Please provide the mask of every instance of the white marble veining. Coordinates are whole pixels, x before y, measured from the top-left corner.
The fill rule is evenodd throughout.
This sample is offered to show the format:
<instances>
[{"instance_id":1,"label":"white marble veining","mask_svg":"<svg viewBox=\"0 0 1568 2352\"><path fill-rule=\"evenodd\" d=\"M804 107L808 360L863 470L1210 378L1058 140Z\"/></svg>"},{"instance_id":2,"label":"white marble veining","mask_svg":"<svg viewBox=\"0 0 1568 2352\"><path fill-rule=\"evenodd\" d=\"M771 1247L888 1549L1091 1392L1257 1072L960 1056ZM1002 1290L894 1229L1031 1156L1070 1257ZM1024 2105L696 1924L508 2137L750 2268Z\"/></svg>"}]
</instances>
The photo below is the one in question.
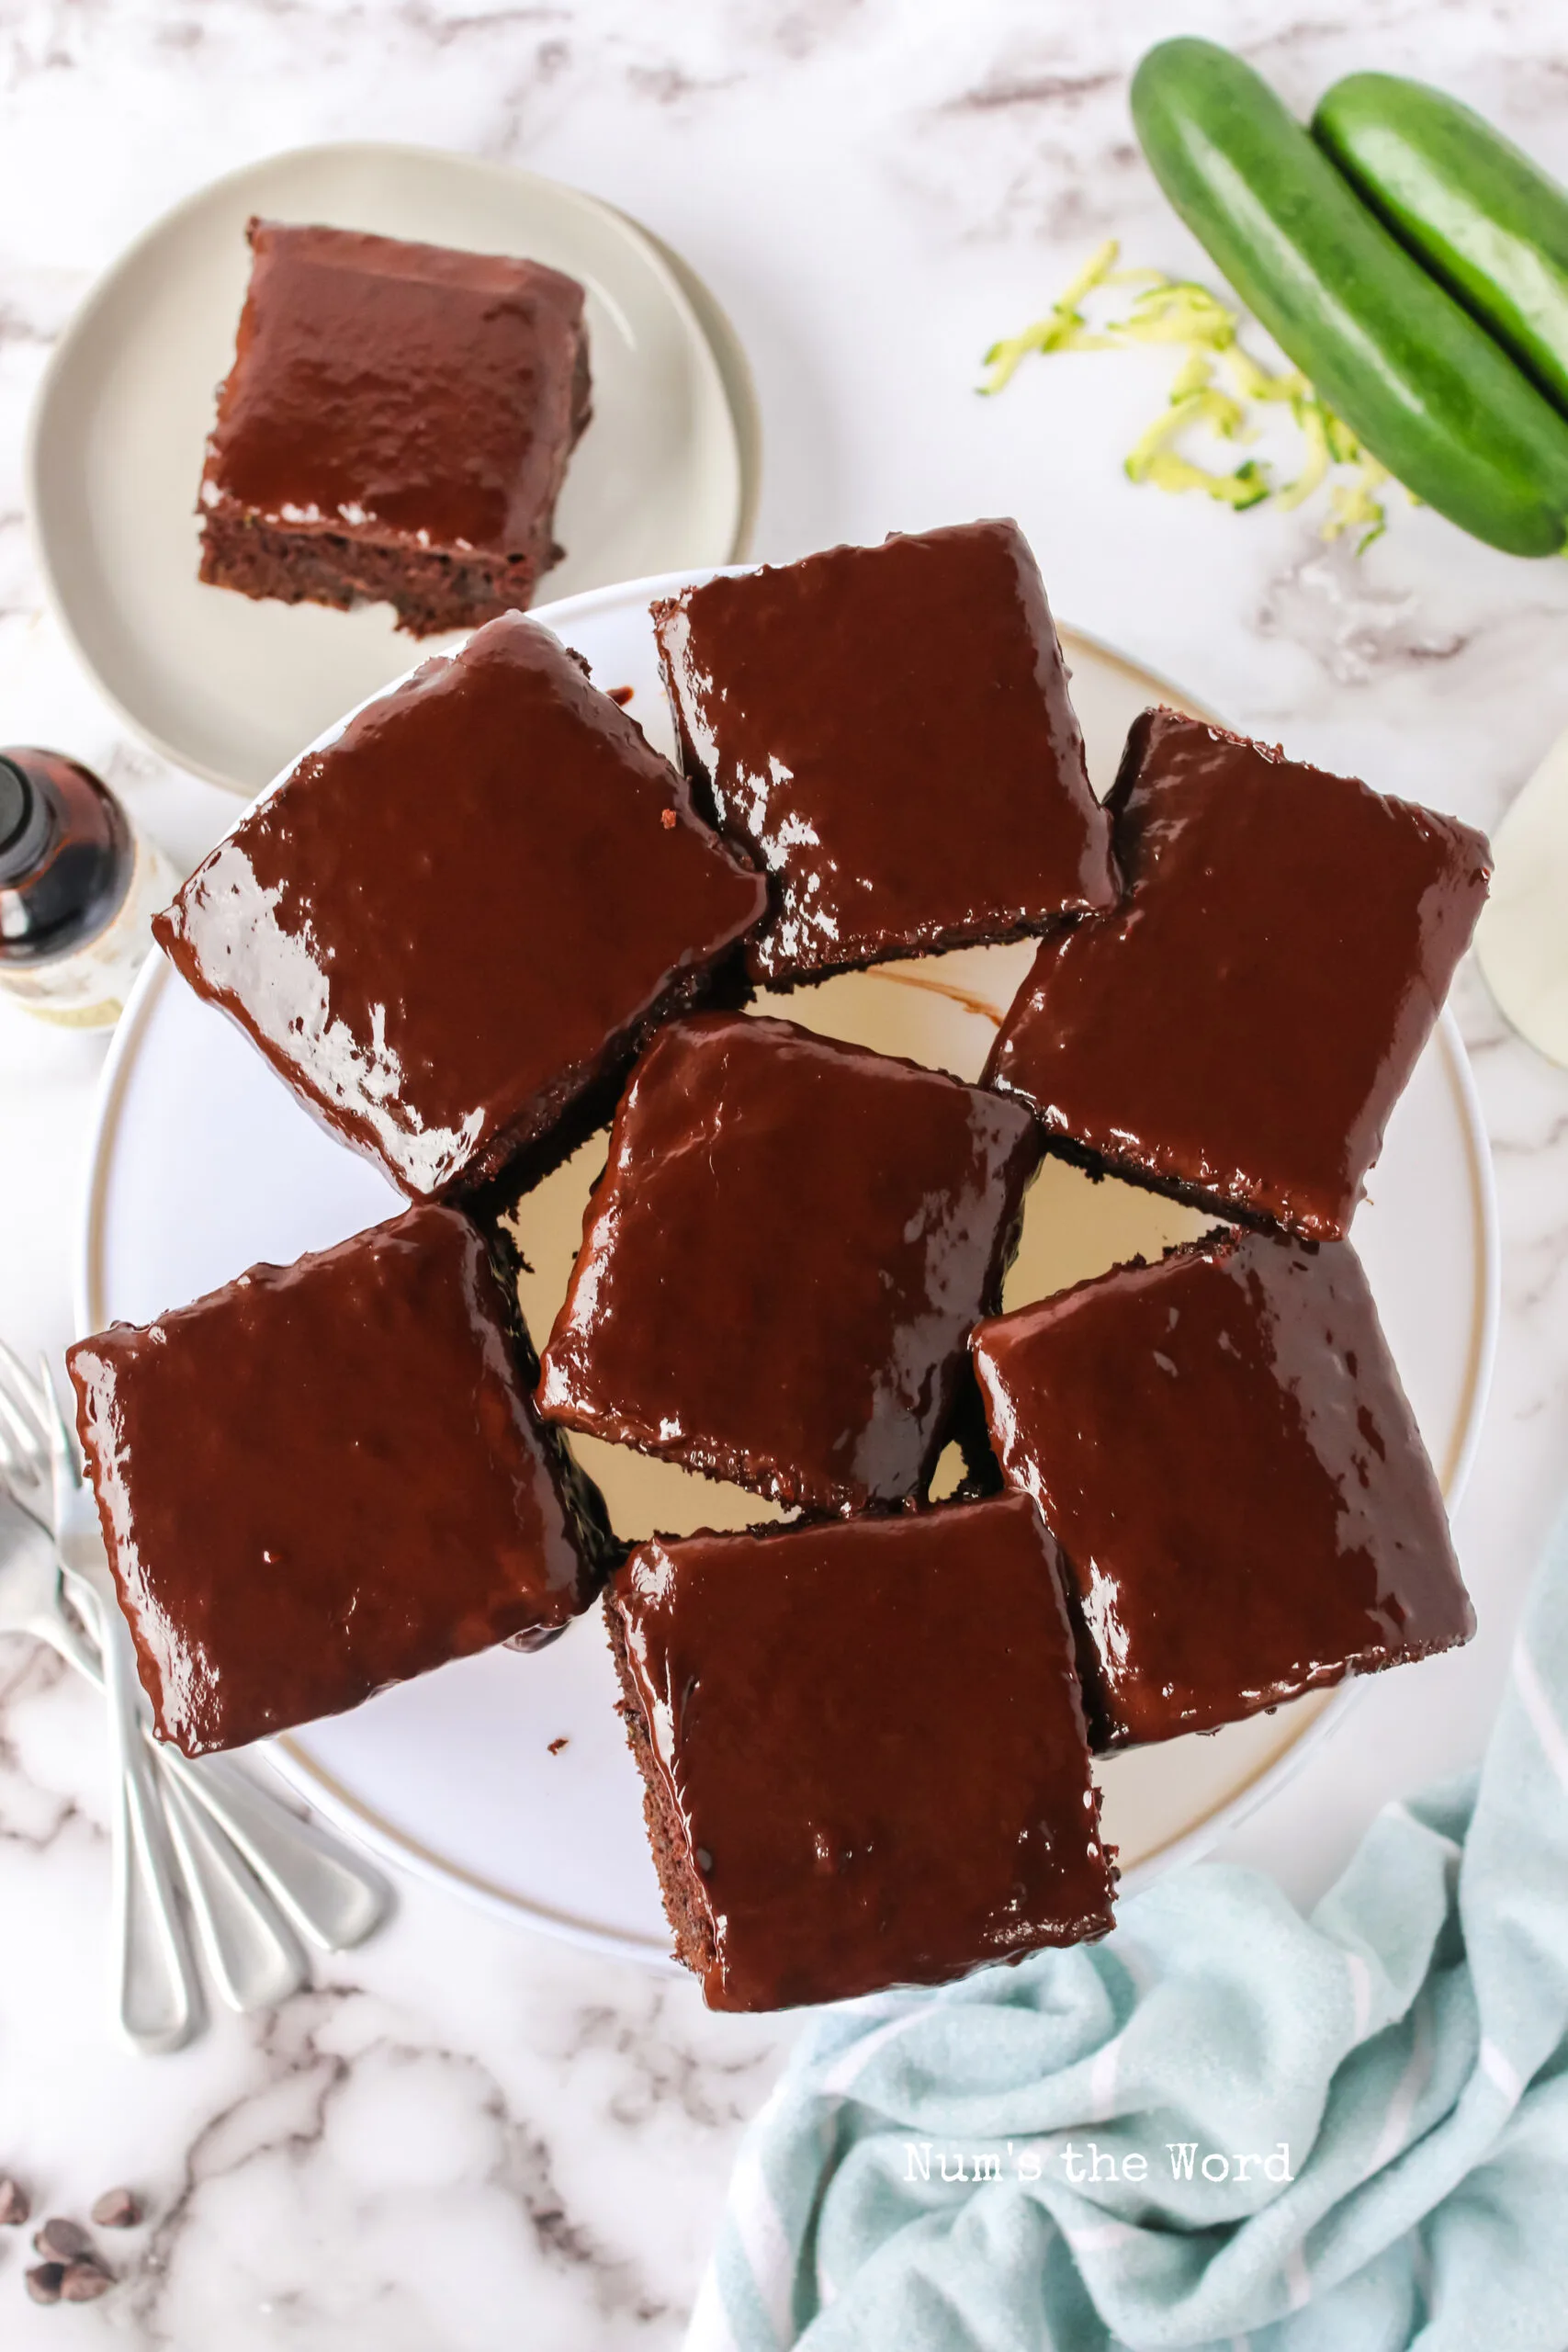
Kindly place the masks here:
<instances>
[{"instance_id":1,"label":"white marble veining","mask_svg":"<svg viewBox=\"0 0 1568 2352\"><path fill-rule=\"evenodd\" d=\"M1050 0L701 0L654 9L642 1L14 0L0 16L0 741L51 741L97 764L176 854L194 858L233 812L228 797L164 768L122 733L41 617L18 506L23 416L51 342L95 272L165 206L217 173L279 147L335 136L396 136L530 164L621 203L691 257L729 311L754 362L765 425L760 553L995 511L1017 513L1039 550L1056 610L1307 756L1490 822L1568 718L1568 565L1514 562L1408 509L1364 560L1318 543L1313 514L1233 515L1126 484L1118 462L1164 389L1158 358L1032 362L996 402L975 398L979 354L1037 312L1101 236L1161 266L1201 266L1137 156L1125 113L1127 71L1171 18L1156 0L1093 10ZM227 2023L178 2059L137 2063L113 2046L102 1980L107 1885L98 1728L86 1696L19 1645L0 1645L0 2168L26 2175L43 2211L78 2211L120 2179L149 2196L152 2226L108 2245L131 2276L99 2305L40 2312L23 2300L21 2235L0 2231L0 2341L20 2352L69 2340L168 2352L471 2352L676 2343L741 2122L761 2100L786 2037L773 2025L706 2018L691 1988L548 1944L411 1885L394 1928L264 2027ZM1305 1894L1323 1885L1378 1801L1476 1755L1504 1670L1515 1604L1561 1494L1568 1402L1568 1082L1509 1036L1468 973L1459 998L1495 1155L1505 1240L1503 1340L1487 1429L1456 1532L1486 1610L1471 1650L1370 1688L1338 1738L1231 1844ZM1568 178L1568 75L1553 0L1367 0L1354 11L1298 17L1279 0L1193 0L1181 21L1245 47L1298 107L1353 65L1419 72L1460 90ZM99 1048L0 1012L0 1330L25 1347L64 1342L76 1198Z\"/></svg>"}]
</instances>

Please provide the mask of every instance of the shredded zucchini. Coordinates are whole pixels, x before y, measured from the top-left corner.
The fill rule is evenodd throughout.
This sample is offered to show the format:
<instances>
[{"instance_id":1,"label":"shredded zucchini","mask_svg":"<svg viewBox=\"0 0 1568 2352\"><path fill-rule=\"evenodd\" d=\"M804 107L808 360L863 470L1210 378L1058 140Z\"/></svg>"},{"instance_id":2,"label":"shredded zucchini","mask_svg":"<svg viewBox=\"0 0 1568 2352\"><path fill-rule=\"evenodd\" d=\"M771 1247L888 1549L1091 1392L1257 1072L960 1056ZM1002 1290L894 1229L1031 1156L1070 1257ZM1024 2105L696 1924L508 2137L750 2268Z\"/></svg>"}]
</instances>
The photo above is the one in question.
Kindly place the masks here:
<instances>
[{"instance_id":1,"label":"shredded zucchini","mask_svg":"<svg viewBox=\"0 0 1568 2352\"><path fill-rule=\"evenodd\" d=\"M1238 339L1242 317L1203 285L1151 269L1121 269L1118 241L1109 240L1093 254L1044 316L1021 334L994 344L985 356L983 394L999 393L1029 355L1170 345L1187 353L1171 384L1167 408L1142 435L1124 462L1128 478L1174 493L1197 490L1237 511L1269 503L1293 510L1329 482L1328 510L1321 528L1325 539L1359 530L1361 552L1388 526L1381 492L1391 477L1295 368L1271 372ZM1289 481L1276 483L1263 460L1250 458L1228 472L1203 466L1179 446L1190 430L1200 426L1226 441L1246 442L1256 431L1251 411L1266 402L1287 406L1303 442L1299 469ZM1111 288L1123 294L1122 304L1086 314L1088 299ZM1338 469L1348 469L1348 479L1330 480Z\"/></svg>"}]
</instances>

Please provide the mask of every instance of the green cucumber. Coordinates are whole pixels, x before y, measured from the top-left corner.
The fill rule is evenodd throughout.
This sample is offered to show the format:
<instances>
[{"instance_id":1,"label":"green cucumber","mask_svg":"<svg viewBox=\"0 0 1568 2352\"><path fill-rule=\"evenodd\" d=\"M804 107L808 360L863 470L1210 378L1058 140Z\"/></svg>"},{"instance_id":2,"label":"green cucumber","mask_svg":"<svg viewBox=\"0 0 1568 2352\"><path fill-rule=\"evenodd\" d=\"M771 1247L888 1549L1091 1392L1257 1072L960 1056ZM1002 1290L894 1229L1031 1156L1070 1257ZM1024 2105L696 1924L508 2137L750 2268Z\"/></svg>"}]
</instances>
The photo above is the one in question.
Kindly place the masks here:
<instances>
[{"instance_id":1,"label":"green cucumber","mask_svg":"<svg viewBox=\"0 0 1568 2352\"><path fill-rule=\"evenodd\" d=\"M1568 412L1568 194L1466 105L1420 83L1368 72L1341 79L1319 101L1312 133L1347 178L1412 253L1498 339L1559 408Z\"/></svg>"},{"instance_id":2,"label":"green cucumber","mask_svg":"<svg viewBox=\"0 0 1568 2352\"><path fill-rule=\"evenodd\" d=\"M1162 189L1247 304L1361 442L1414 494L1479 539L1521 556L1556 555L1568 545L1568 424L1486 332L1420 266L1362 204L1308 133L1250 67L1220 46L1193 37L1161 42L1142 60L1132 83L1132 118Z\"/></svg>"}]
</instances>

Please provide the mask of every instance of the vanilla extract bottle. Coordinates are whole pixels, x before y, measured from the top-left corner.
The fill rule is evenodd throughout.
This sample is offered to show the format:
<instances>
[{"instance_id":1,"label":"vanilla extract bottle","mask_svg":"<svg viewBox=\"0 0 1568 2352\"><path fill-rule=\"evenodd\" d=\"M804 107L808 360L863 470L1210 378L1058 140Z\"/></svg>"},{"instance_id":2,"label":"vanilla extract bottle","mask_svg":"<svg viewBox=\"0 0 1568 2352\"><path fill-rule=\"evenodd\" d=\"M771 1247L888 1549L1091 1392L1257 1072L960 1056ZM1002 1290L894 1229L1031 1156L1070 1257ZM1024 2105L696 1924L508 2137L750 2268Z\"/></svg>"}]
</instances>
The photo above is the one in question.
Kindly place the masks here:
<instances>
[{"instance_id":1,"label":"vanilla extract bottle","mask_svg":"<svg viewBox=\"0 0 1568 2352\"><path fill-rule=\"evenodd\" d=\"M178 878L164 854L137 832L120 802L90 770L62 753L30 747L0 751L0 990L40 1018L80 1028L112 1028L151 943L151 916L173 896Z\"/></svg>"}]
</instances>

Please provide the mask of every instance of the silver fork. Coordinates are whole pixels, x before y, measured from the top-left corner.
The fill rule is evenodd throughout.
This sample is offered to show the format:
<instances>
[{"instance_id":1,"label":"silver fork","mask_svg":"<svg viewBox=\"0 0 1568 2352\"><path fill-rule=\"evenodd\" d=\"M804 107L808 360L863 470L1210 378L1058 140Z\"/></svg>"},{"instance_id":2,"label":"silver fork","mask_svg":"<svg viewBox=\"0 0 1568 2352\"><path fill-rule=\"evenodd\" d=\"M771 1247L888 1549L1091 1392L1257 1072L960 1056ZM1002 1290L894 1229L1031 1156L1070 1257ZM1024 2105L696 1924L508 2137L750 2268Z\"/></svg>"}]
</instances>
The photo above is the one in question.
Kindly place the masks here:
<instances>
[{"instance_id":1,"label":"silver fork","mask_svg":"<svg viewBox=\"0 0 1568 2352\"><path fill-rule=\"evenodd\" d=\"M256 1903L260 1890L242 1869L231 1843L182 1789L166 1756L153 1749L167 1826L209 1972L231 2006L243 2011L276 2003L303 1981L303 1958L282 1922ZM44 1641L97 1689L104 1688L98 1650L63 1607L60 1566L44 1532L29 1529L0 1559L0 1631L22 1631ZM199 2024L199 2006L189 2003L183 1974L167 1974L164 1994L148 1983L144 1939L138 1934L132 1952L120 1945L121 2021L129 2039L148 2051L175 2047ZM146 1905L128 1896L126 1910L138 1921ZM141 1859L131 1848L127 1863Z\"/></svg>"},{"instance_id":2,"label":"silver fork","mask_svg":"<svg viewBox=\"0 0 1568 2352\"><path fill-rule=\"evenodd\" d=\"M129 1685L137 1736L128 1746L130 1789L141 1782L141 1758L153 1759L168 1829L189 1894L204 1960L228 2001L242 2010L273 2005L306 1978L307 1969L297 1936L327 1951L360 1941L384 1917L389 1897L384 1882L330 1834L291 1814L243 1772L216 1757L192 1762L150 1736L131 1660ZM62 1590L81 1617L129 1654L129 1636L109 1575L95 1507L82 1482L77 1450L64 1423L46 1363L37 1385L0 1342L0 1479L28 1515L55 1532L57 1556L51 1560L39 1550L0 1565L0 1625L33 1632L97 1682L98 1662L62 1603ZM126 2028L141 2047L174 2047L199 2024L199 2007L186 1996L191 1975L174 1947L146 1934L145 1912L158 1887L136 1876L159 1851L153 1826L124 1839L127 1937L122 1978Z\"/></svg>"}]
</instances>

